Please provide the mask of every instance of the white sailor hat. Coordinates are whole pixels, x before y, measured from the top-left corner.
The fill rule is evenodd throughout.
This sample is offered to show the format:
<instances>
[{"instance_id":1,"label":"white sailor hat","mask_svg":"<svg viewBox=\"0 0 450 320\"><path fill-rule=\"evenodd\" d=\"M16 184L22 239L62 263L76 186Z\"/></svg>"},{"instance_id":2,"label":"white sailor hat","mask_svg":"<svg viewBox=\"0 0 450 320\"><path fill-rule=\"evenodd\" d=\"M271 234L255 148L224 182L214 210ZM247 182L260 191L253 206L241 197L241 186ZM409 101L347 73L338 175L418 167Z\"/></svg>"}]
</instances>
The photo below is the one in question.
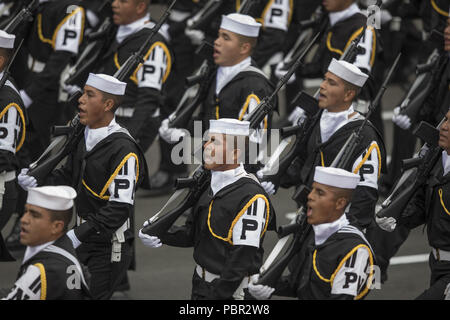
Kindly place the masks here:
<instances>
[{"instance_id":1,"label":"white sailor hat","mask_svg":"<svg viewBox=\"0 0 450 320\"><path fill-rule=\"evenodd\" d=\"M210 120L210 124L209 133L218 133L223 134L234 135L249 136L250 126L249 121L241 121L236 119L226 118L215 120Z\"/></svg>"},{"instance_id":2,"label":"white sailor hat","mask_svg":"<svg viewBox=\"0 0 450 320\"><path fill-rule=\"evenodd\" d=\"M360 180L360 176L356 174L350 172L343 169L331 167L322 167L318 166L315 168L314 181L322 184L339 188L348 189L355 189Z\"/></svg>"},{"instance_id":3,"label":"white sailor hat","mask_svg":"<svg viewBox=\"0 0 450 320\"><path fill-rule=\"evenodd\" d=\"M77 194L73 188L69 186L64 186L46 186L31 188L28 189L27 203L30 204L47 209L60 211L67 210L73 207L74 203L73 199L75 199Z\"/></svg>"},{"instance_id":4,"label":"white sailor hat","mask_svg":"<svg viewBox=\"0 0 450 320\"><path fill-rule=\"evenodd\" d=\"M253 17L246 15L238 13L233 13L226 15L222 15L222 20L220 28L245 36L250 37L254 37L254 38L258 37L261 24L257 22Z\"/></svg>"},{"instance_id":5,"label":"white sailor hat","mask_svg":"<svg viewBox=\"0 0 450 320\"><path fill-rule=\"evenodd\" d=\"M328 68L328 71L334 74L342 79L355 85L359 87L362 87L368 78L368 75L362 72L359 68L352 64L348 62L341 60L337 60L333 58Z\"/></svg>"},{"instance_id":6,"label":"white sailor hat","mask_svg":"<svg viewBox=\"0 0 450 320\"><path fill-rule=\"evenodd\" d=\"M86 84L104 92L109 93L115 95L125 95L126 83L122 82L115 78L109 75L103 74L96 74L90 73Z\"/></svg>"},{"instance_id":7,"label":"white sailor hat","mask_svg":"<svg viewBox=\"0 0 450 320\"><path fill-rule=\"evenodd\" d=\"M15 35L10 34L2 30L0 30L0 47L3 48L10 49L14 48Z\"/></svg>"}]
</instances>

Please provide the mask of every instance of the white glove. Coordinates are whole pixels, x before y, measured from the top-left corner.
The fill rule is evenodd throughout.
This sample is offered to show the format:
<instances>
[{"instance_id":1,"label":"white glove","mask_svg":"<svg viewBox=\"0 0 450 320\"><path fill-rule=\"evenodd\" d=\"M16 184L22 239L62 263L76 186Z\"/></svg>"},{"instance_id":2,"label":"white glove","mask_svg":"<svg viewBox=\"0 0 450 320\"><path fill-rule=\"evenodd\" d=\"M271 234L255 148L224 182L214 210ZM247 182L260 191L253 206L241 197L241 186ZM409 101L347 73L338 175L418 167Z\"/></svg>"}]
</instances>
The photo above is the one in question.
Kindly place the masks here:
<instances>
[{"instance_id":1,"label":"white glove","mask_svg":"<svg viewBox=\"0 0 450 320\"><path fill-rule=\"evenodd\" d=\"M76 85L70 85L64 84L63 89L65 91L70 95L72 95L76 92L78 91L82 91L80 87Z\"/></svg>"},{"instance_id":2,"label":"white glove","mask_svg":"<svg viewBox=\"0 0 450 320\"><path fill-rule=\"evenodd\" d=\"M22 99L24 103L25 108L27 108L31 105L33 101L32 100L24 90L20 90L20 92L19 92Z\"/></svg>"},{"instance_id":3,"label":"white glove","mask_svg":"<svg viewBox=\"0 0 450 320\"><path fill-rule=\"evenodd\" d=\"M299 121L300 120L305 118L306 117L306 113L301 107L297 106L296 106L289 116L288 119L293 125L297 125Z\"/></svg>"},{"instance_id":4,"label":"white glove","mask_svg":"<svg viewBox=\"0 0 450 320\"><path fill-rule=\"evenodd\" d=\"M450 282L449 285L448 283L444 292L445 300L450 300Z\"/></svg>"},{"instance_id":5,"label":"white glove","mask_svg":"<svg viewBox=\"0 0 450 320\"><path fill-rule=\"evenodd\" d=\"M255 275L251 277L251 281L248 285L248 290L250 294L258 300L265 300L269 299L272 294L275 290L274 288L264 285L256 285L257 281L258 281L259 277L258 275Z\"/></svg>"},{"instance_id":6,"label":"white glove","mask_svg":"<svg viewBox=\"0 0 450 320\"><path fill-rule=\"evenodd\" d=\"M392 120L396 125L402 129L407 130L411 127L411 119L406 115L400 114L400 107L396 107L395 109L394 107L394 116L393 114Z\"/></svg>"},{"instance_id":7,"label":"white glove","mask_svg":"<svg viewBox=\"0 0 450 320\"><path fill-rule=\"evenodd\" d=\"M173 144L179 142L180 138L184 137L185 135L186 134L184 130L176 128L170 128L168 127L169 121L169 119L164 119L166 120L163 120L159 129L159 133L160 137L164 139L167 143Z\"/></svg>"},{"instance_id":8,"label":"white glove","mask_svg":"<svg viewBox=\"0 0 450 320\"><path fill-rule=\"evenodd\" d=\"M36 187L37 185L37 180L32 176L27 175L27 173L29 170L29 168L22 168L21 172L20 173L17 178L18 180L18 184L26 191L30 188Z\"/></svg>"},{"instance_id":9,"label":"white glove","mask_svg":"<svg viewBox=\"0 0 450 320\"><path fill-rule=\"evenodd\" d=\"M280 79L288 72L287 68L285 71L285 66L283 61L282 61L278 63L275 68L275 76L279 79ZM288 85L289 84L295 81L296 77L294 72L289 79L287 81Z\"/></svg>"},{"instance_id":10,"label":"white glove","mask_svg":"<svg viewBox=\"0 0 450 320\"><path fill-rule=\"evenodd\" d=\"M381 229L388 232L393 232L396 227L396 219L392 217L382 217L380 218L376 216L375 218L377 223Z\"/></svg>"},{"instance_id":11,"label":"white glove","mask_svg":"<svg viewBox=\"0 0 450 320\"><path fill-rule=\"evenodd\" d=\"M261 185L264 189L268 195L273 195L275 192L275 186L272 182L268 181L265 181L261 182Z\"/></svg>"},{"instance_id":12,"label":"white glove","mask_svg":"<svg viewBox=\"0 0 450 320\"><path fill-rule=\"evenodd\" d=\"M203 31L199 30L186 28L185 31L185 35L190 39L192 44L195 45L200 45L203 41L205 39L205 35Z\"/></svg>"},{"instance_id":13,"label":"white glove","mask_svg":"<svg viewBox=\"0 0 450 320\"><path fill-rule=\"evenodd\" d=\"M76 236L73 229L72 229L65 234L71 239L73 246L75 249L81 245L81 243L77 237Z\"/></svg>"},{"instance_id":14,"label":"white glove","mask_svg":"<svg viewBox=\"0 0 450 320\"><path fill-rule=\"evenodd\" d=\"M152 236L142 233L142 229L140 229L139 232L139 237L144 245L151 248L155 248L163 246L161 241L158 237ZM145 222L144 225L145 226L146 226Z\"/></svg>"}]
</instances>

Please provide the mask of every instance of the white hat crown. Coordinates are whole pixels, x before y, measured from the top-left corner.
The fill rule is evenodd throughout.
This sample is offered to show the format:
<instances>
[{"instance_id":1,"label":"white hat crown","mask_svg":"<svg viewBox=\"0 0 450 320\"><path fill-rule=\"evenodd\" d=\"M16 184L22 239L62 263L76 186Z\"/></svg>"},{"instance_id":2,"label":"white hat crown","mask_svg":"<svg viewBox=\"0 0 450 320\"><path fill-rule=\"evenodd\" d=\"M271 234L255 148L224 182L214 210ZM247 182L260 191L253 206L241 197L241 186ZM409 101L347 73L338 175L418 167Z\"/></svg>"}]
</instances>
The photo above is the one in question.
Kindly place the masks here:
<instances>
[{"instance_id":1,"label":"white hat crown","mask_svg":"<svg viewBox=\"0 0 450 320\"><path fill-rule=\"evenodd\" d=\"M14 48L15 35L10 34L4 31L5 30L0 30L0 47L3 48L10 49Z\"/></svg>"},{"instance_id":2,"label":"white hat crown","mask_svg":"<svg viewBox=\"0 0 450 320\"><path fill-rule=\"evenodd\" d=\"M314 176L314 181L322 184L345 189L355 189L360 181L360 175L352 173L343 169L331 167L322 167L316 166Z\"/></svg>"},{"instance_id":3,"label":"white hat crown","mask_svg":"<svg viewBox=\"0 0 450 320\"><path fill-rule=\"evenodd\" d=\"M227 118L223 118L216 120L209 120L210 124L209 133L236 135L249 136L250 126L249 121L243 121L235 119Z\"/></svg>"},{"instance_id":4,"label":"white hat crown","mask_svg":"<svg viewBox=\"0 0 450 320\"><path fill-rule=\"evenodd\" d=\"M104 92L109 93L115 95L120 95L120 96L125 94L126 84L125 82L122 82L115 78L109 75L103 74L96 74L90 73L86 84Z\"/></svg>"},{"instance_id":5,"label":"white hat crown","mask_svg":"<svg viewBox=\"0 0 450 320\"><path fill-rule=\"evenodd\" d=\"M246 15L238 13L233 13L226 15L222 15L222 20L220 28L245 36L250 37L254 37L254 38L258 37L261 24L257 22L253 17Z\"/></svg>"},{"instance_id":6,"label":"white hat crown","mask_svg":"<svg viewBox=\"0 0 450 320\"><path fill-rule=\"evenodd\" d=\"M348 62L342 60L338 60L333 58L328 68L328 71L334 74L342 79L355 85L362 88L368 78L368 75L364 73L356 66Z\"/></svg>"},{"instance_id":7,"label":"white hat crown","mask_svg":"<svg viewBox=\"0 0 450 320\"><path fill-rule=\"evenodd\" d=\"M74 204L74 200L77 195L76 191L70 186L43 186L41 187L29 188L28 191L27 203L30 204L47 209L59 211L63 211L72 208Z\"/></svg>"}]
</instances>

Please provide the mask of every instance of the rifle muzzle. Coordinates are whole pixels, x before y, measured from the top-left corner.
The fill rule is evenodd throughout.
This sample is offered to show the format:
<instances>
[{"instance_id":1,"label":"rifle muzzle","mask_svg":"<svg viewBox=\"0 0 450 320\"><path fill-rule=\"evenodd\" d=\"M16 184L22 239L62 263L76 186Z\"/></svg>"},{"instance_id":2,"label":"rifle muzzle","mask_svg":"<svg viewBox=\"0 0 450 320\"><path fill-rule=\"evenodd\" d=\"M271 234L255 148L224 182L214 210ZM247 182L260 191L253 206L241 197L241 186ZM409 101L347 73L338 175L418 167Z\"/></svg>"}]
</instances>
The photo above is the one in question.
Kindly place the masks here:
<instances>
[{"instance_id":1,"label":"rifle muzzle","mask_svg":"<svg viewBox=\"0 0 450 320\"><path fill-rule=\"evenodd\" d=\"M294 223L280 226L279 226L277 230L277 234L280 239L290 234L292 234L300 230L301 228L301 224L297 222Z\"/></svg>"},{"instance_id":2,"label":"rifle muzzle","mask_svg":"<svg viewBox=\"0 0 450 320\"><path fill-rule=\"evenodd\" d=\"M304 126L301 124L299 125L292 126L281 128L280 131L280 135L282 139L286 138L292 135L294 135Z\"/></svg>"},{"instance_id":3,"label":"rifle muzzle","mask_svg":"<svg viewBox=\"0 0 450 320\"><path fill-rule=\"evenodd\" d=\"M406 171L415 167L416 167L420 166L423 161L423 159L419 157L415 157L417 158L403 159L402 162L402 167L403 171Z\"/></svg>"},{"instance_id":4,"label":"rifle muzzle","mask_svg":"<svg viewBox=\"0 0 450 320\"><path fill-rule=\"evenodd\" d=\"M51 135L54 137L58 136L67 135L71 134L73 132L74 128L70 126L53 126L51 129Z\"/></svg>"},{"instance_id":5,"label":"rifle muzzle","mask_svg":"<svg viewBox=\"0 0 450 320\"><path fill-rule=\"evenodd\" d=\"M196 184L196 180L193 178L178 178L175 183L175 187L176 189L193 188Z\"/></svg>"},{"instance_id":6,"label":"rifle muzzle","mask_svg":"<svg viewBox=\"0 0 450 320\"><path fill-rule=\"evenodd\" d=\"M429 72L433 69L435 65L435 61L433 61L431 62L422 64L418 64L416 67L416 74L418 75Z\"/></svg>"},{"instance_id":7,"label":"rifle muzzle","mask_svg":"<svg viewBox=\"0 0 450 320\"><path fill-rule=\"evenodd\" d=\"M198 84L204 80L205 76L204 74L198 74L200 75L196 75L190 76L185 79L185 83L187 87L190 87L194 85Z\"/></svg>"}]
</instances>

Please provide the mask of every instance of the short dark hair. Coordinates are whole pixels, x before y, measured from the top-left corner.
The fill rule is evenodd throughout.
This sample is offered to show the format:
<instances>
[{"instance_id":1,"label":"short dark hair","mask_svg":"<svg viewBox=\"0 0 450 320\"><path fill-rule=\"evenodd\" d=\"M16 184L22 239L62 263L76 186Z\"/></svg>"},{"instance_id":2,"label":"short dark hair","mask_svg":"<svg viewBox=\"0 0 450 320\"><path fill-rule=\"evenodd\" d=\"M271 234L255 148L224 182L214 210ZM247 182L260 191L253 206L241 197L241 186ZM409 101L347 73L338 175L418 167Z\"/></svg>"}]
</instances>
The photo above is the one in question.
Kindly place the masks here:
<instances>
[{"instance_id":1,"label":"short dark hair","mask_svg":"<svg viewBox=\"0 0 450 320\"><path fill-rule=\"evenodd\" d=\"M73 208L71 208L67 210L60 210L62 211L56 210L52 210L48 209L48 210L50 213L50 218L52 222L55 221L63 221L64 223L64 227L63 231L67 232L66 231L68 230L68 226L70 223L72 219L73 212Z\"/></svg>"},{"instance_id":2,"label":"short dark hair","mask_svg":"<svg viewBox=\"0 0 450 320\"><path fill-rule=\"evenodd\" d=\"M358 86L351 83L343 79L342 80L343 82L346 90L349 91L355 91L355 96L353 100L356 100L358 97L361 91L361 87L358 87Z\"/></svg>"},{"instance_id":3,"label":"short dark hair","mask_svg":"<svg viewBox=\"0 0 450 320\"><path fill-rule=\"evenodd\" d=\"M256 47L257 43L257 38L253 37L250 37L239 34L237 34L240 44L247 43L249 43L251 47L250 52L250 54L252 54L255 47Z\"/></svg>"},{"instance_id":4,"label":"short dark hair","mask_svg":"<svg viewBox=\"0 0 450 320\"><path fill-rule=\"evenodd\" d=\"M116 95L102 91L101 90L102 94L103 98L102 97L102 102L104 102L109 99L113 100L114 105L111 111L114 112L115 112L122 102L123 98L123 96Z\"/></svg>"}]
</instances>

